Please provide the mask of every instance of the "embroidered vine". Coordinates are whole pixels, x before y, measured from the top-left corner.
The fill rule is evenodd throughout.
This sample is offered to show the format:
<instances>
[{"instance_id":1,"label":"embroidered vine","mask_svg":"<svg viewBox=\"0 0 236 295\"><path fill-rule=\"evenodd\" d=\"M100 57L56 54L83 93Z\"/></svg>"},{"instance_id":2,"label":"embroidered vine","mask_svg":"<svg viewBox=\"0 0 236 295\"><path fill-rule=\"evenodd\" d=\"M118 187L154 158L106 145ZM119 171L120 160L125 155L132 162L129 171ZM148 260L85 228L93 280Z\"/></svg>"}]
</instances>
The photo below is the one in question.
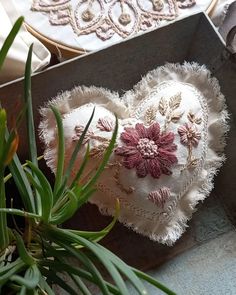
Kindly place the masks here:
<instances>
[{"instance_id":1,"label":"embroidered vine","mask_svg":"<svg viewBox=\"0 0 236 295\"><path fill-rule=\"evenodd\" d=\"M178 132L180 136L180 140L183 145L187 146L188 151L187 162L182 171L187 168L194 168L197 166L198 160L197 158L196 160L192 154L193 148L198 146L199 140L201 139L201 135L197 128L194 124L190 123L185 123L185 124L181 126L178 128Z\"/></svg>"},{"instance_id":2,"label":"embroidered vine","mask_svg":"<svg viewBox=\"0 0 236 295\"><path fill-rule=\"evenodd\" d=\"M160 100L158 107L159 113L163 116L165 117L165 121L163 129L163 131L166 131L168 128L170 123L177 123L183 115L185 113L177 109L180 107L180 106L182 98L181 97L181 93L177 93L177 94L169 98L168 100L162 97Z\"/></svg>"},{"instance_id":3,"label":"embroidered vine","mask_svg":"<svg viewBox=\"0 0 236 295\"><path fill-rule=\"evenodd\" d=\"M122 166L122 164L118 161L114 161L116 162L110 163L109 162L108 167L113 168L114 168L114 171L113 178L115 182L120 189L120 190L126 194L132 194L135 190L135 188L131 186L130 186L126 188L122 183L120 180L120 170Z\"/></svg>"},{"instance_id":4,"label":"embroidered vine","mask_svg":"<svg viewBox=\"0 0 236 295\"><path fill-rule=\"evenodd\" d=\"M187 116L188 120L192 123L194 124L194 123L198 125L200 125L202 121L202 118L198 117L191 111L190 111Z\"/></svg>"},{"instance_id":5,"label":"embroidered vine","mask_svg":"<svg viewBox=\"0 0 236 295\"><path fill-rule=\"evenodd\" d=\"M147 198L148 200L152 202L156 205L162 208L164 208L165 203L168 201L171 195L171 192L169 188L167 187L163 187L158 190L150 192Z\"/></svg>"}]
</instances>

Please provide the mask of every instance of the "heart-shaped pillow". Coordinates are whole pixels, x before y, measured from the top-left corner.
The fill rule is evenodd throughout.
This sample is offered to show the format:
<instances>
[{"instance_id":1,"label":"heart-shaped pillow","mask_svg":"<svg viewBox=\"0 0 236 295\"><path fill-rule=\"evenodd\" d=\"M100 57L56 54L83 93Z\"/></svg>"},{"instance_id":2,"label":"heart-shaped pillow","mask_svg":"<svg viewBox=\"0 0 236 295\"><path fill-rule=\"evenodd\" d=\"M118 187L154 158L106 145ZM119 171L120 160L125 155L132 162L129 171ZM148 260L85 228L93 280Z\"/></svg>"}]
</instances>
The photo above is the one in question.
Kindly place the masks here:
<instances>
[{"instance_id":1,"label":"heart-shaped pillow","mask_svg":"<svg viewBox=\"0 0 236 295\"><path fill-rule=\"evenodd\" d=\"M127 92L121 97L117 94L102 88L90 87L77 87L61 94L49 103L57 107L62 114L65 133L66 153L65 157L66 165L78 140L84 129L95 106L95 114L84 140L82 149L77 159L73 171L73 175L77 172L81 164L88 142L90 146L90 159L83 177L83 181L87 181L91 174L98 166L109 143L115 124L115 117L113 113L117 115L119 123L118 134L116 145L108 165L97 183L97 191L89 201L97 204L102 212L111 216L114 212L116 199L119 198L121 206L119 220L136 231L162 243L171 244L178 239L186 227L186 222L191 216L197 203L209 194L213 186L213 178L224 159L222 152L225 144L224 138L228 128L227 123L228 114L226 110L224 97L220 92L218 81L210 75L209 71L205 67L194 64L184 63L183 65L175 64L168 64L150 72L132 90ZM40 127L40 134L46 146L45 158L49 167L54 171L57 163L57 134L55 120L51 111L48 106L40 110L43 117Z\"/></svg>"}]
</instances>

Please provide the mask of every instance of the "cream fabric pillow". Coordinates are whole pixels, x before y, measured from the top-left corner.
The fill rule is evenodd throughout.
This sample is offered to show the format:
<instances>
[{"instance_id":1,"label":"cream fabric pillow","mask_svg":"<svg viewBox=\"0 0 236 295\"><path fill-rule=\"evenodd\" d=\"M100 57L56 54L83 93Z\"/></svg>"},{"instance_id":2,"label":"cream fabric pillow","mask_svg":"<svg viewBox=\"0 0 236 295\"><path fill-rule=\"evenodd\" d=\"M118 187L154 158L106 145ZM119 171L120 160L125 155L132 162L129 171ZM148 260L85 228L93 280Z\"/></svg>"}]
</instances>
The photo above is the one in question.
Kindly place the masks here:
<instances>
[{"instance_id":1,"label":"cream fabric pillow","mask_svg":"<svg viewBox=\"0 0 236 295\"><path fill-rule=\"evenodd\" d=\"M97 184L97 191L89 201L97 204L103 214L113 215L116 199L120 199L121 209L119 220L127 226L140 233L154 240L170 245L176 241L187 227L186 223L191 216L198 202L204 199L210 192L213 187L213 178L225 158L222 153L225 143L225 137L228 127L226 123L228 116L225 106L225 101L216 78L212 78L206 67L195 64L184 63L183 65L175 64L167 64L148 73L132 90L127 92L121 97L116 93L101 88L91 87L77 87L69 91L59 94L50 104L55 105L62 114L65 133L66 153L66 165L79 138L95 106L95 114L86 137L83 143L83 148L77 159L73 174L77 173L88 143L90 144L90 160L86 171L83 177L84 181L89 178L90 172L96 170L111 137L115 122L114 111L119 119L119 127L116 147L111 157L108 165ZM57 157L57 132L54 118L50 109L46 107L41 110L43 118L40 127L41 137L46 146L45 158L49 167L55 172Z\"/></svg>"},{"instance_id":2,"label":"cream fabric pillow","mask_svg":"<svg viewBox=\"0 0 236 295\"><path fill-rule=\"evenodd\" d=\"M25 64L29 48L29 47L33 42L34 44L32 59L32 71L36 71L42 68L48 64L50 60L50 52L35 38L22 27L15 40L12 47L9 51L3 67L0 73L0 83L12 80L19 77L23 76L24 72ZM1 47L12 27L17 18L20 16L11 0L1 0L0 5L0 47Z\"/></svg>"}]
</instances>

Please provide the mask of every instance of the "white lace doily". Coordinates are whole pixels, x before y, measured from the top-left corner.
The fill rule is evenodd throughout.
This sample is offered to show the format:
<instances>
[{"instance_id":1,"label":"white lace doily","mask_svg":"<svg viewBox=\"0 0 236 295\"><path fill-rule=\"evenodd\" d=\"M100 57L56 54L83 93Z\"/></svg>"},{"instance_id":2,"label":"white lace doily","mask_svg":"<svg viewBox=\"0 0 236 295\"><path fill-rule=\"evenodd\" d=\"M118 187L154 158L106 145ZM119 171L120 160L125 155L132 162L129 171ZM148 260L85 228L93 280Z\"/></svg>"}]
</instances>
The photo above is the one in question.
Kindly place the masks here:
<instances>
[{"instance_id":1,"label":"white lace doily","mask_svg":"<svg viewBox=\"0 0 236 295\"><path fill-rule=\"evenodd\" d=\"M115 120L114 111L120 121L116 146L108 164L97 184L97 191L89 201L97 204L103 213L113 215L116 199L120 199L121 209L119 220L124 224L138 232L162 243L171 244L175 242L186 228L186 222L191 216L197 203L209 194L213 186L213 177L224 160L222 153L225 142L224 137L228 128L226 122L228 115L226 110L224 97L221 93L217 80L213 78L205 67L194 64L185 63L184 65L170 64L149 72L132 90L127 92L121 98L116 94L102 88L90 87L78 87L57 96L51 103L59 109L63 117L63 124L65 132L66 154L65 166L66 166L74 148L88 121L94 107L96 108L94 117L83 143L83 148L78 156L72 175L76 174L80 166L88 144L90 145L90 160L81 182L87 181L98 166L108 145L114 128ZM46 146L45 159L50 168L55 171L57 159L57 136L54 118L49 108L43 108L41 112L43 117L40 127L40 134Z\"/></svg>"},{"instance_id":2,"label":"white lace doily","mask_svg":"<svg viewBox=\"0 0 236 295\"><path fill-rule=\"evenodd\" d=\"M201 10L206 10L213 0L24 0L18 1L14 0L21 14L25 16L26 23L43 36L55 42L75 49L88 51L100 49L105 46L111 45L126 38L147 30L155 28L167 22L181 16L185 16Z\"/></svg>"}]
</instances>

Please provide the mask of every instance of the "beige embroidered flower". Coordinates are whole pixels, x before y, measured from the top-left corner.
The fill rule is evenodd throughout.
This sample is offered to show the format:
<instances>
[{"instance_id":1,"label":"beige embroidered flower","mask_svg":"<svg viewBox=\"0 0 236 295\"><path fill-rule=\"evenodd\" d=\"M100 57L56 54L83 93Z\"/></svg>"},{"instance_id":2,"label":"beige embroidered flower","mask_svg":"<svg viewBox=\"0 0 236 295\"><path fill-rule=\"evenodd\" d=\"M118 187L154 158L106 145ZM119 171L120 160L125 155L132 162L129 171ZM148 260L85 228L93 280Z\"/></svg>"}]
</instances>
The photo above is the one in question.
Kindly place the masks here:
<instances>
[{"instance_id":1,"label":"beige embroidered flower","mask_svg":"<svg viewBox=\"0 0 236 295\"><path fill-rule=\"evenodd\" d=\"M178 132L180 136L180 140L182 144L188 146L192 146L196 147L198 145L200 138L201 140L201 135L196 126L192 124L188 123L185 123L185 124L178 128Z\"/></svg>"}]
</instances>

